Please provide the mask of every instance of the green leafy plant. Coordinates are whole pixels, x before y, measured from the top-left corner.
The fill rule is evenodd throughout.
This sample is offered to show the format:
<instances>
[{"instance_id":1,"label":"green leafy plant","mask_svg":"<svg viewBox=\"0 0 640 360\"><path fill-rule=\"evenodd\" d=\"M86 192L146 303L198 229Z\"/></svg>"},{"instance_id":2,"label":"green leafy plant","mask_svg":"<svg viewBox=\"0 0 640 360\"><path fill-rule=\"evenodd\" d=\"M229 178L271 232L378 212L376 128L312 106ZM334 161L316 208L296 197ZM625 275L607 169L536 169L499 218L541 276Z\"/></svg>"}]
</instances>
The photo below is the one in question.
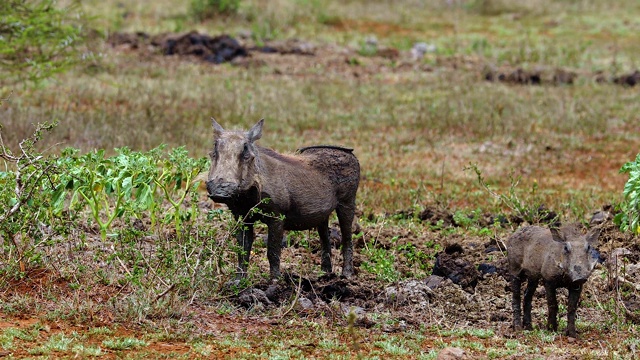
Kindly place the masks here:
<instances>
[{"instance_id":1,"label":"green leafy plant","mask_svg":"<svg viewBox=\"0 0 640 360\"><path fill-rule=\"evenodd\" d=\"M614 221L620 228L623 231L631 231L636 234L640 234L640 154L638 154L635 160L624 164L621 168L619 172L629 174L629 178L626 183L623 190L624 201L621 204L621 212L615 216Z\"/></svg>"},{"instance_id":2,"label":"green leafy plant","mask_svg":"<svg viewBox=\"0 0 640 360\"><path fill-rule=\"evenodd\" d=\"M73 208L85 204L89 207L93 219L98 226L102 240L106 240L108 230L116 218L122 216L127 212L131 214L138 210L146 210L152 202L149 198L153 197L151 184L156 170L155 165L140 153L135 153L125 147L117 149L118 155L110 158L105 158L105 151L101 149L88 153L83 156L77 157L78 150L66 148L60 160L68 167L63 179L54 190L54 202L58 211L62 210L63 203L61 199L63 191L67 189L72 191L69 207Z\"/></svg>"},{"instance_id":3,"label":"green leafy plant","mask_svg":"<svg viewBox=\"0 0 640 360\"><path fill-rule=\"evenodd\" d=\"M172 211L168 213L164 218L165 222L173 221L177 232L181 230L182 223L195 218L197 208L194 203L193 205L183 210L183 206L188 194L194 194L200 182L194 179L208 166L208 160L205 158L196 159L188 157L188 153L185 147L183 146L171 150L167 159L161 160L159 166L161 169L160 175L155 178L154 182L164 195L166 200L170 203Z\"/></svg>"},{"instance_id":4,"label":"green leafy plant","mask_svg":"<svg viewBox=\"0 0 640 360\"><path fill-rule=\"evenodd\" d=\"M428 253L418 249L414 244L410 243L403 244L397 246L398 253L403 256L406 260L408 265L418 267L421 271L426 271L430 270L433 265L433 261L435 257L435 253L439 250L440 246L431 242L431 244L426 244L432 246L434 250L433 253Z\"/></svg>"},{"instance_id":5,"label":"green leafy plant","mask_svg":"<svg viewBox=\"0 0 640 360\"><path fill-rule=\"evenodd\" d=\"M198 208L193 203L184 207L188 194L194 192L199 183L196 178L208 164L206 158L190 159L184 147L175 148L169 152L167 157L163 156L164 145L146 152L135 152L126 147L115 149L118 155L106 158L104 148L79 156L77 149L67 148L57 160L58 166L67 170L57 179L53 192L52 201L55 212L59 213L66 209L81 210L85 205L89 208L93 221L98 225L102 239L105 240L114 220L120 217L127 218L138 217L145 212L149 213L152 229L158 224L158 214L165 210L161 207L165 201L169 203L171 210L162 217L163 224L173 223L178 233L183 222L194 218ZM65 201L67 192L71 193L69 201Z\"/></svg>"},{"instance_id":6,"label":"green leafy plant","mask_svg":"<svg viewBox=\"0 0 640 360\"><path fill-rule=\"evenodd\" d=\"M363 269L373 274L375 274L378 280L388 282L394 282L398 280L400 275L395 268L395 255L387 249L374 247L374 243L369 246L364 248L362 252L367 259L367 261L363 261L362 265Z\"/></svg>"},{"instance_id":7,"label":"green leafy plant","mask_svg":"<svg viewBox=\"0 0 640 360\"><path fill-rule=\"evenodd\" d=\"M61 7L56 0L7 0L0 2L0 13L3 17L0 21L0 32L3 36L0 45L0 83L4 81L13 83L17 83L26 80L36 82L68 69L80 61L82 56L87 54L81 54L79 48L85 41L85 25L86 19L82 12L79 1L71 1L67 7Z\"/></svg>"}]
</instances>

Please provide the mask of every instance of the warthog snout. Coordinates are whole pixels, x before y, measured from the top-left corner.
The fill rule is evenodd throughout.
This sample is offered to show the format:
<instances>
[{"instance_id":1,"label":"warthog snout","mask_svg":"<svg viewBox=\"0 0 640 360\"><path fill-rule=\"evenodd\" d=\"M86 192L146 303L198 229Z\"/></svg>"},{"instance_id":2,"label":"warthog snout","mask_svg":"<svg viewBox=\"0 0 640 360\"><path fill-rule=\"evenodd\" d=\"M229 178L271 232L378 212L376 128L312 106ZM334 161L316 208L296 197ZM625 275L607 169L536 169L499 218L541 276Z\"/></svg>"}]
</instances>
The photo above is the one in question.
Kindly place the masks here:
<instances>
[{"instance_id":1,"label":"warthog snout","mask_svg":"<svg viewBox=\"0 0 640 360\"><path fill-rule=\"evenodd\" d=\"M206 182L207 189L209 198L213 200L222 200L232 198L238 189L238 185L234 183L228 182L210 180Z\"/></svg>"}]
</instances>

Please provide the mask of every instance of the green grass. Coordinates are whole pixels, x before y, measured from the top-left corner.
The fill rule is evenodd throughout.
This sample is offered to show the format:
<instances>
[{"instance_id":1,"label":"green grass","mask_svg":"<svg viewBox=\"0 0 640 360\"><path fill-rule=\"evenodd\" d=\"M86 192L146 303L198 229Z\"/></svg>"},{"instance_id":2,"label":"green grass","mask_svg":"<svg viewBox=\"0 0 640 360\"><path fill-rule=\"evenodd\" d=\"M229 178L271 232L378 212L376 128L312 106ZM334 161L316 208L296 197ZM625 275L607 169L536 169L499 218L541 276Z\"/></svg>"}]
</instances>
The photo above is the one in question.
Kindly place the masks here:
<instances>
[{"instance_id":1,"label":"green grass","mask_svg":"<svg viewBox=\"0 0 640 360\"><path fill-rule=\"evenodd\" d=\"M122 338L116 338L103 340L102 344L105 348L113 350L128 350L134 348L140 347L144 347L148 345L144 340L142 340L130 337L126 337Z\"/></svg>"}]
</instances>

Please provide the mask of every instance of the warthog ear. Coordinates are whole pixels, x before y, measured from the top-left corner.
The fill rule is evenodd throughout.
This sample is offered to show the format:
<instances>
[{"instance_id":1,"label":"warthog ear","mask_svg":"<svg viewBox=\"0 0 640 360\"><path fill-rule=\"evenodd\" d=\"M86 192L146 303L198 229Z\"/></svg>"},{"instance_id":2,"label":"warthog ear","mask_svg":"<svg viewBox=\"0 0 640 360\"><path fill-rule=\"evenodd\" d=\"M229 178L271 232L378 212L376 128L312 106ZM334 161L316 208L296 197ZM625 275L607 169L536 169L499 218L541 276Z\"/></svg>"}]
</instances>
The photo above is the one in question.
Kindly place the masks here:
<instances>
[{"instance_id":1,"label":"warthog ear","mask_svg":"<svg viewBox=\"0 0 640 360\"><path fill-rule=\"evenodd\" d=\"M565 238L563 233L557 228L550 228L553 240L559 242L565 242Z\"/></svg>"},{"instance_id":2,"label":"warthog ear","mask_svg":"<svg viewBox=\"0 0 640 360\"><path fill-rule=\"evenodd\" d=\"M593 246L597 243L599 235L600 235L601 231L600 227L592 230L586 235L586 240L588 244Z\"/></svg>"},{"instance_id":3,"label":"warthog ear","mask_svg":"<svg viewBox=\"0 0 640 360\"><path fill-rule=\"evenodd\" d=\"M253 142L261 138L263 125L264 123L264 119L260 119L247 133L247 137L250 142Z\"/></svg>"},{"instance_id":4,"label":"warthog ear","mask_svg":"<svg viewBox=\"0 0 640 360\"><path fill-rule=\"evenodd\" d=\"M221 134L224 130L218 122L212 117L211 116L212 126L214 130L214 133L217 135Z\"/></svg>"}]
</instances>

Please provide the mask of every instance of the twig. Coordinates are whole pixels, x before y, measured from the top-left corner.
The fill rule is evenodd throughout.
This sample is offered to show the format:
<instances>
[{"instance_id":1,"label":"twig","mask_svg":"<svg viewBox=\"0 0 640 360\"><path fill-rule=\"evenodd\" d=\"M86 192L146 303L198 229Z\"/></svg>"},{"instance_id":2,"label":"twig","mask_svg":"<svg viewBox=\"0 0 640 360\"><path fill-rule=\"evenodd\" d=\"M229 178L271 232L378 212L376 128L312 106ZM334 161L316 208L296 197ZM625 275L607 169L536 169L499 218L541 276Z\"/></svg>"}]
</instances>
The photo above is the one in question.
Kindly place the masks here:
<instances>
[{"instance_id":1,"label":"twig","mask_svg":"<svg viewBox=\"0 0 640 360\"><path fill-rule=\"evenodd\" d=\"M152 303L153 304L157 302L160 299L166 295L175 288L175 284L176 283L172 284L163 292L156 297Z\"/></svg>"},{"instance_id":2,"label":"twig","mask_svg":"<svg viewBox=\"0 0 640 360\"><path fill-rule=\"evenodd\" d=\"M295 297L291 305L280 317L280 318L284 318L295 306L296 305L299 298L301 292L301 288L302 276L299 276L298 286Z\"/></svg>"},{"instance_id":3,"label":"twig","mask_svg":"<svg viewBox=\"0 0 640 360\"><path fill-rule=\"evenodd\" d=\"M115 256L115 257L118 261L125 272L130 276L132 276L132 275L123 262L117 254L113 244L111 246L111 250L114 252Z\"/></svg>"},{"instance_id":4,"label":"twig","mask_svg":"<svg viewBox=\"0 0 640 360\"><path fill-rule=\"evenodd\" d=\"M164 285L166 286L170 286L165 282L163 281L161 277L157 275L156 271L151 266L142 252L139 252L139 253L148 269L149 269L154 276L155 277ZM175 285L171 285L172 288Z\"/></svg>"}]
</instances>

